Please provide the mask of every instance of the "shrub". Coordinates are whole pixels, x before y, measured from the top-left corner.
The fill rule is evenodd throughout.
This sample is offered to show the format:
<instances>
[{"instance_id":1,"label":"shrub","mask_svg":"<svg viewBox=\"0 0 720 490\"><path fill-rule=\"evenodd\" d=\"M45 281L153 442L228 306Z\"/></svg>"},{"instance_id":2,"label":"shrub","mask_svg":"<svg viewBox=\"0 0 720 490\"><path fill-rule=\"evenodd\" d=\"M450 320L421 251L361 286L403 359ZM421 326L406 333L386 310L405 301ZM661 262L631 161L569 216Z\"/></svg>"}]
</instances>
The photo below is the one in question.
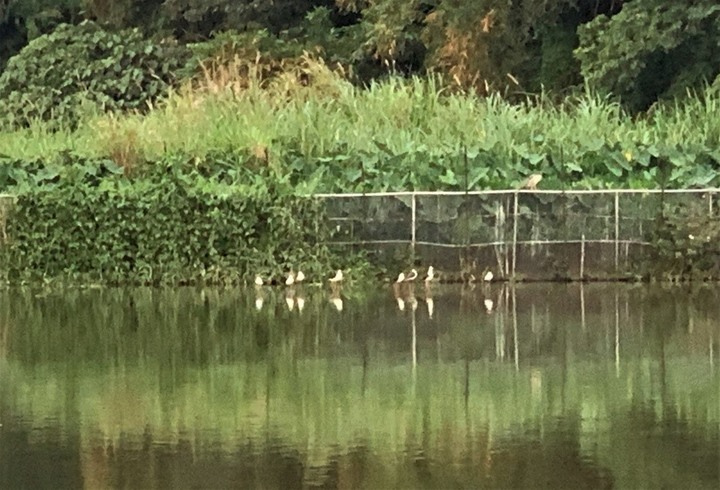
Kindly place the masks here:
<instances>
[{"instance_id":1,"label":"shrub","mask_svg":"<svg viewBox=\"0 0 720 490\"><path fill-rule=\"evenodd\" d=\"M664 214L658 217L655 231L651 236L652 249L649 258L649 270L655 277L675 279L716 279L720 277L720 220L716 209L708 213L708 206L706 202L665 204Z\"/></svg>"},{"instance_id":2,"label":"shrub","mask_svg":"<svg viewBox=\"0 0 720 490\"><path fill-rule=\"evenodd\" d=\"M232 283L252 277L254 273L276 274L301 265L307 274L330 271L330 256L325 245L327 229L320 226L322 209L319 202L311 198L296 196L289 185L267 173L252 179L245 174L223 172L212 160L189 163L182 157L170 158L145 166L131 178L124 177L122 169L109 160L79 160L71 165L47 166L40 170L32 167L32 175L52 175L52 181L34 185L31 177L15 178L25 184L17 186L17 201L7 223L8 242L2 248L4 269L10 281L59 278L75 281L95 281L107 283Z\"/></svg>"},{"instance_id":3,"label":"shrub","mask_svg":"<svg viewBox=\"0 0 720 490\"><path fill-rule=\"evenodd\" d=\"M35 38L17 55L11 58L0 79L0 122L7 127L24 127L37 120L48 121L58 124L76 125L83 106L89 104L105 110L145 110L151 102L164 93L175 80L175 71L184 64L187 57L185 49L169 43L155 43L144 38L137 29L110 33L91 21L75 25L62 24L52 33Z\"/></svg>"}]
</instances>

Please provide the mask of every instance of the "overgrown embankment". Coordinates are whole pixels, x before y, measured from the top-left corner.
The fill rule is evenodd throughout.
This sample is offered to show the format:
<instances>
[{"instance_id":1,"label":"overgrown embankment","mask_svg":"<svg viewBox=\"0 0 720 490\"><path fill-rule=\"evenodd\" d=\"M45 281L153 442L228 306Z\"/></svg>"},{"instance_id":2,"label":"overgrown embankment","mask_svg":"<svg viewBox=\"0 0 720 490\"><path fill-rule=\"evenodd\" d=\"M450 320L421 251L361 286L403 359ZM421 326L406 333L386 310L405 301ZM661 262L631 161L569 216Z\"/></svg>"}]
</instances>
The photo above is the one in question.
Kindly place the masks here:
<instances>
[{"instance_id":1,"label":"overgrown embankment","mask_svg":"<svg viewBox=\"0 0 720 490\"><path fill-rule=\"evenodd\" d=\"M676 187L720 185L720 86L709 87L674 104L660 105L640 116L631 116L617 103L585 93L558 99L530 94L523 103L514 103L496 95L481 97L474 92L460 91L439 77L390 77L361 87L339 66L330 66L309 55L280 58L211 42L192 47L144 39L138 31L110 32L88 21L77 26L60 26L53 33L35 39L10 61L0 80L0 154L16 159L56 161L67 151L84 158L108 158L127 170L146 162L162 161L169 155L186 155L188 161L218 153L228 155L239 172L258 158L304 193L320 192L495 189L515 187L531 174L542 173L545 188Z\"/></svg>"},{"instance_id":2,"label":"overgrown embankment","mask_svg":"<svg viewBox=\"0 0 720 490\"><path fill-rule=\"evenodd\" d=\"M6 224L6 240L2 247L3 271L10 282L59 279L73 282L123 284L237 283L258 274L278 276L293 268L303 267L308 276L326 274L335 264L325 245L327 230L321 225L322 209L316 200L297 196L287 183L266 171L263 178L247 176L233 170L232 162L213 158L206 160L167 157L150 165L139 167L129 177L112 160L75 158L63 165L39 162L23 165L4 162L4 169L15 169L11 177L17 198Z\"/></svg>"},{"instance_id":3,"label":"overgrown embankment","mask_svg":"<svg viewBox=\"0 0 720 490\"><path fill-rule=\"evenodd\" d=\"M675 105L660 106L641 117L631 117L619 105L590 95L573 96L556 103L541 95L528 97L524 103L512 103L498 96L479 97L473 93L449 90L439 77L389 78L360 88L343 72L307 55L269 65L267 59L230 56L190 67L186 49L148 42L132 31L123 35L107 33L88 23L38 38L9 63L0 80L0 109L0 190L18 195L17 205L7 224L4 269L11 280L66 277L107 282L185 282L204 277L218 282L238 280L258 271L277 272L306 264L319 269L338 262L322 244L328 232L321 224L322 209L311 199L300 197L319 192L357 192L414 190L466 190L515 188L531 174L542 174L541 188L682 188L720 185L720 87L712 87ZM667 257L688 256L684 237L693 234L691 217L666 222L669 231L658 242ZM46 67L66 48L77 65L65 64L49 78ZM690 262L707 264L693 256Z\"/></svg>"},{"instance_id":4,"label":"overgrown embankment","mask_svg":"<svg viewBox=\"0 0 720 490\"><path fill-rule=\"evenodd\" d=\"M515 187L531 173L543 173L545 188L578 188L715 186L720 184L720 120L717 116L720 96L710 91L674 108L659 108L651 117L634 120L614 104L584 95L555 106L538 98L516 106L499 98L445 93L434 80L389 80L361 90L320 65L308 61L304 69L312 74L313 85L301 86L294 77L242 88L231 84L211 90L207 86L170 95L146 114L115 114L90 116L80 121L77 129L48 127L44 122L0 134L0 153L21 159L52 158L67 150L85 157L110 158L125 167L179 153L201 159L214 152L234 155L239 168L248 159L260 155L306 192L332 192L402 190L459 190Z\"/></svg>"}]
</instances>

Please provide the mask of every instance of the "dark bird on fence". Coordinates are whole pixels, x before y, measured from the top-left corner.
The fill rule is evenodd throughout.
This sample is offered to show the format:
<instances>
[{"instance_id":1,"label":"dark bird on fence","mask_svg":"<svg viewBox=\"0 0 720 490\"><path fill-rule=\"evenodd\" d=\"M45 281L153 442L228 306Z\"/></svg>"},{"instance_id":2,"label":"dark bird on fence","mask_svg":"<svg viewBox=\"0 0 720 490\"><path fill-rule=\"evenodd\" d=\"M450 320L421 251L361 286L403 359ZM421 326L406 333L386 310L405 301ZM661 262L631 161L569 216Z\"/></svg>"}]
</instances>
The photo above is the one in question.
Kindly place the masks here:
<instances>
[{"instance_id":1,"label":"dark bird on fence","mask_svg":"<svg viewBox=\"0 0 720 490\"><path fill-rule=\"evenodd\" d=\"M536 190L539 183L543 178L541 174L532 174L524 181L520 188L523 189Z\"/></svg>"}]
</instances>

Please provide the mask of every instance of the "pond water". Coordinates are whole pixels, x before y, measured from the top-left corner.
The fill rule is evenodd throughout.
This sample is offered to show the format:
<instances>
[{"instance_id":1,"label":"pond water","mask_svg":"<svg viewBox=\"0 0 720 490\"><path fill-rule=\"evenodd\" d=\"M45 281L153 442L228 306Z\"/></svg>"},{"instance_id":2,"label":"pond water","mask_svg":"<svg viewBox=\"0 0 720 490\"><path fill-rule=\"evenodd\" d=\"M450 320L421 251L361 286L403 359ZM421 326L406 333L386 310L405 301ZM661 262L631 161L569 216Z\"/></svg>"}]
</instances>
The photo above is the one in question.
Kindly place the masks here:
<instances>
[{"instance_id":1,"label":"pond water","mask_svg":"<svg viewBox=\"0 0 720 490\"><path fill-rule=\"evenodd\" d=\"M388 286L369 291L347 288L337 293L318 288L245 290L156 289L14 290L0 292L0 488L539 488L720 488L720 376L719 372L720 290L717 286L679 287L616 284L491 286L455 287L394 291Z\"/></svg>"}]
</instances>

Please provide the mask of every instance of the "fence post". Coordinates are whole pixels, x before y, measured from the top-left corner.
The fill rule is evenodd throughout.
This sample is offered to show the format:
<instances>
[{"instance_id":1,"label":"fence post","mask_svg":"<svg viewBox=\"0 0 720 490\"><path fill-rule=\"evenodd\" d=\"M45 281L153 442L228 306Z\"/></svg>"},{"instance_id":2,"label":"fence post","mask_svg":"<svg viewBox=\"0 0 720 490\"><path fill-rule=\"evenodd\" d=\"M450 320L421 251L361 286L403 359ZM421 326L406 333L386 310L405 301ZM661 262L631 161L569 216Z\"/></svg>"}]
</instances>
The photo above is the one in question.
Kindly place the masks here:
<instances>
[{"instance_id":1,"label":"fence post","mask_svg":"<svg viewBox=\"0 0 720 490\"><path fill-rule=\"evenodd\" d=\"M708 203L709 215L712 215L713 211L713 194L714 193L710 192L708 194Z\"/></svg>"},{"instance_id":2,"label":"fence post","mask_svg":"<svg viewBox=\"0 0 720 490\"><path fill-rule=\"evenodd\" d=\"M615 228L615 255L614 259L615 269L616 273L618 271L619 261L619 194L617 191L614 196Z\"/></svg>"},{"instance_id":3,"label":"fence post","mask_svg":"<svg viewBox=\"0 0 720 490\"><path fill-rule=\"evenodd\" d=\"M585 253L585 234L581 235L580 268L580 280L583 281L584 279Z\"/></svg>"},{"instance_id":4,"label":"fence post","mask_svg":"<svg viewBox=\"0 0 720 490\"><path fill-rule=\"evenodd\" d=\"M411 197L411 219L412 223L411 238L411 257L414 264L416 254L415 256L416 250L416 194L413 190Z\"/></svg>"},{"instance_id":5,"label":"fence post","mask_svg":"<svg viewBox=\"0 0 720 490\"><path fill-rule=\"evenodd\" d=\"M517 244L518 222L518 193L517 189L514 193L514 200L513 223L513 251L512 266L511 277L514 282L516 273L516 266Z\"/></svg>"}]
</instances>

